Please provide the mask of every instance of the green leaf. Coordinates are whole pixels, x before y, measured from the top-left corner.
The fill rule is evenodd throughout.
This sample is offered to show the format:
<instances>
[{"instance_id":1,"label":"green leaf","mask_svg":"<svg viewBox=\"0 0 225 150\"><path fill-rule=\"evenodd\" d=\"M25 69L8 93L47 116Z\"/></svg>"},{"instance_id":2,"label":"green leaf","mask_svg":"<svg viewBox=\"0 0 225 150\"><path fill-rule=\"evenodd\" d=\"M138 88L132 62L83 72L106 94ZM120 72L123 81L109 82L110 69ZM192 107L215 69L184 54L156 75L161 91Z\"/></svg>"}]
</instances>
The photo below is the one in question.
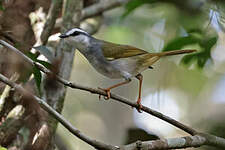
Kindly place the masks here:
<instances>
[{"instance_id":1,"label":"green leaf","mask_svg":"<svg viewBox=\"0 0 225 150\"><path fill-rule=\"evenodd\" d=\"M33 68L33 73L37 88L39 92L40 95L41 93L41 85L42 75L40 70L35 66Z\"/></svg>"},{"instance_id":2,"label":"green leaf","mask_svg":"<svg viewBox=\"0 0 225 150\"><path fill-rule=\"evenodd\" d=\"M156 0L132 0L126 4L125 7L125 11L122 16L122 19L126 17L137 8L145 4L150 4L158 1Z\"/></svg>"},{"instance_id":3,"label":"green leaf","mask_svg":"<svg viewBox=\"0 0 225 150\"><path fill-rule=\"evenodd\" d=\"M40 60L37 59L37 63L38 62L47 68L50 69L51 65L50 63L46 61Z\"/></svg>"},{"instance_id":4,"label":"green leaf","mask_svg":"<svg viewBox=\"0 0 225 150\"><path fill-rule=\"evenodd\" d=\"M49 69L51 66L51 64L49 62L37 59L38 55L36 54L34 54L30 52L26 53L26 55L27 56L33 60L33 61L38 62L43 65L47 68Z\"/></svg>"},{"instance_id":5,"label":"green leaf","mask_svg":"<svg viewBox=\"0 0 225 150\"><path fill-rule=\"evenodd\" d=\"M189 54L191 55L186 55L182 58L181 63L186 64L184 65L190 66L192 61L196 61L197 59L197 55L195 54Z\"/></svg>"},{"instance_id":6,"label":"green leaf","mask_svg":"<svg viewBox=\"0 0 225 150\"><path fill-rule=\"evenodd\" d=\"M198 67L203 68L206 63L208 59L211 59L211 53L210 55L211 50L216 43L217 43L218 38L219 37L215 36L208 39L204 40L200 43L200 46L204 48L204 50L199 56L198 63Z\"/></svg>"},{"instance_id":7,"label":"green leaf","mask_svg":"<svg viewBox=\"0 0 225 150\"><path fill-rule=\"evenodd\" d=\"M38 55L33 53L29 51L30 52L25 53L25 55L34 61L36 61L38 56Z\"/></svg>"},{"instance_id":8,"label":"green leaf","mask_svg":"<svg viewBox=\"0 0 225 150\"><path fill-rule=\"evenodd\" d=\"M41 46L33 47L35 49L41 53L43 55L51 62L53 62L54 58L52 53L46 46L42 45Z\"/></svg>"},{"instance_id":9,"label":"green leaf","mask_svg":"<svg viewBox=\"0 0 225 150\"><path fill-rule=\"evenodd\" d=\"M6 9L4 8L2 3L4 2L1 0L0 1L0 10L3 11Z\"/></svg>"},{"instance_id":10,"label":"green leaf","mask_svg":"<svg viewBox=\"0 0 225 150\"><path fill-rule=\"evenodd\" d=\"M203 68L208 60L211 60L211 53L210 55L211 50L216 43L218 39L218 37L216 36L214 36L207 39L204 39L199 42L199 44L202 48L202 51L188 55L186 55L182 58L181 63L188 65L192 64L190 63L195 61L197 62L197 66L201 69Z\"/></svg>"},{"instance_id":11,"label":"green leaf","mask_svg":"<svg viewBox=\"0 0 225 150\"><path fill-rule=\"evenodd\" d=\"M218 37L217 36L213 36L213 37L203 40L200 44L201 47L204 47L207 52L210 53L211 48L215 45L218 39Z\"/></svg>"},{"instance_id":12,"label":"green leaf","mask_svg":"<svg viewBox=\"0 0 225 150\"><path fill-rule=\"evenodd\" d=\"M0 150L8 150L5 148L0 146Z\"/></svg>"},{"instance_id":13,"label":"green leaf","mask_svg":"<svg viewBox=\"0 0 225 150\"><path fill-rule=\"evenodd\" d=\"M192 28L194 29L190 29L186 32L190 34L193 33L203 34L203 31L201 29L197 28Z\"/></svg>"},{"instance_id":14,"label":"green leaf","mask_svg":"<svg viewBox=\"0 0 225 150\"><path fill-rule=\"evenodd\" d=\"M0 5L0 10L3 11L4 11L4 9L2 5ZM1 149L0 148L0 150L1 150Z\"/></svg>"},{"instance_id":15,"label":"green leaf","mask_svg":"<svg viewBox=\"0 0 225 150\"><path fill-rule=\"evenodd\" d=\"M176 38L168 43L164 48L163 51L181 49L186 46L194 44L198 44L199 45L201 49L194 53L186 55L182 58L181 63L185 64L185 65L189 66L194 63L196 63L197 67L201 69L202 68L203 68L208 60L211 60L211 53L210 55L211 50L216 43L218 39L217 35L210 35L212 36L207 35L205 31L199 28L195 28L187 30L188 36L184 37L180 37Z\"/></svg>"},{"instance_id":16,"label":"green leaf","mask_svg":"<svg viewBox=\"0 0 225 150\"><path fill-rule=\"evenodd\" d=\"M170 42L164 47L163 51L167 51L172 50L180 49L185 46L197 43L199 42L199 39L196 37L191 35L189 36L183 37L179 37L175 39Z\"/></svg>"}]
</instances>

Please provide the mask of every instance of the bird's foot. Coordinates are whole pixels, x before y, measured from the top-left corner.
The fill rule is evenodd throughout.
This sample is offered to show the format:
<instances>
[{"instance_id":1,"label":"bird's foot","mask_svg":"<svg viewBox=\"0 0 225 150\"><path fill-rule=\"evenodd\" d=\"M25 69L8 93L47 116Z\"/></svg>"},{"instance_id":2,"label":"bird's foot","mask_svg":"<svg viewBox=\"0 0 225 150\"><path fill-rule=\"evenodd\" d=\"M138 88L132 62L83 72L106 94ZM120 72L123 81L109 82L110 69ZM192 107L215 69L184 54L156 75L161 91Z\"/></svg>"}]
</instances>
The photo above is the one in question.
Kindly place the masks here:
<instances>
[{"instance_id":1,"label":"bird's foot","mask_svg":"<svg viewBox=\"0 0 225 150\"><path fill-rule=\"evenodd\" d=\"M111 95L110 91L111 89L110 88L106 88L106 89L98 87L98 89L99 89L107 93L107 96L104 96L105 101L106 100L110 99ZM99 95L99 101L101 99L101 95Z\"/></svg>"},{"instance_id":2,"label":"bird's foot","mask_svg":"<svg viewBox=\"0 0 225 150\"><path fill-rule=\"evenodd\" d=\"M138 106L137 108L136 108L139 113L142 113L141 108L142 110L142 106L143 107L141 103L141 99L139 97L137 101L138 102L136 102Z\"/></svg>"}]
</instances>

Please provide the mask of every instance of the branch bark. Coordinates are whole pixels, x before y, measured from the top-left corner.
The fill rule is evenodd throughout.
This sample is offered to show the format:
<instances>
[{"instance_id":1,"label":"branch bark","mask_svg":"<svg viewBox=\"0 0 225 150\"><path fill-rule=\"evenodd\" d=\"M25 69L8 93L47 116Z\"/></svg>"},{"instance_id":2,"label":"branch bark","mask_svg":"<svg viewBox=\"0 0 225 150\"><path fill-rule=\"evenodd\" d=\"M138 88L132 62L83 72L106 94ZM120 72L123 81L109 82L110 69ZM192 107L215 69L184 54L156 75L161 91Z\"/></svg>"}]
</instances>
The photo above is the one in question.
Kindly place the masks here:
<instances>
[{"instance_id":1,"label":"branch bark","mask_svg":"<svg viewBox=\"0 0 225 150\"><path fill-rule=\"evenodd\" d=\"M143 111L169 123L182 130L192 135L196 135L198 132L190 127L179 122L159 112L145 106L144 106L140 109ZM74 83L71 82L59 76L56 76L56 80L66 86L76 89L78 89L90 92L94 94L98 94L100 95L107 96L107 93L101 90L100 90L93 88L88 87ZM30 64L35 66L43 72L47 74L52 74L51 71L46 68L42 65L34 61L25 55L14 47L2 40L0 40L0 44L1 44L7 47L15 52L24 58ZM135 103L134 103L127 99L112 93L111 94L111 99L115 100L133 107L138 108L140 107Z\"/></svg>"},{"instance_id":2,"label":"branch bark","mask_svg":"<svg viewBox=\"0 0 225 150\"><path fill-rule=\"evenodd\" d=\"M59 70L58 73L61 76L66 79L69 79L72 68L73 61L74 57L74 48L69 45L62 40L61 39L57 47L57 49L55 54L56 58L56 61L59 61L59 65L57 69ZM75 26L79 26L80 17L82 6L82 0L67 0L65 4L64 3L65 9L64 7L63 24L61 30L63 32L68 29L75 25ZM45 99L49 105L53 107L57 112L61 112L62 109L66 91L66 87L61 85L61 84L56 83L55 88L53 88L49 87L47 82L45 80L44 82L43 99ZM49 118L50 125L52 129L54 133L58 122L53 119L55 118ZM49 70L45 68L46 72L50 72Z\"/></svg>"},{"instance_id":3,"label":"branch bark","mask_svg":"<svg viewBox=\"0 0 225 150\"><path fill-rule=\"evenodd\" d=\"M97 3L83 9L81 13L81 17L80 19L85 22L85 19L90 18L96 16L98 16L104 12L120 6L124 4L125 4L131 0L107 0L105 1L101 1ZM61 26L63 21L62 22L62 18L58 18L56 21L56 25L55 26L56 28ZM92 34L94 33L90 32L88 33ZM84 27L83 29L85 29Z\"/></svg>"},{"instance_id":4,"label":"branch bark","mask_svg":"<svg viewBox=\"0 0 225 150\"><path fill-rule=\"evenodd\" d=\"M43 30L41 34L41 38L40 36L43 45L45 45L47 43L48 39L48 38L50 35L53 29L57 18L61 10L62 6L62 0L52 0L51 5L49 9L49 10L46 22L45 23Z\"/></svg>"},{"instance_id":5,"label":"branch bark","mask_svg":"<svg viewBox=\"0 0 225 150\"><path fill-rule=\"evenodd\" d=\"M56 67L55 65L53 66L56 72L55 73L66 79L69 79L71 73L74 57L74 48L70 45L69 45L62 40L60 40L55 53L55 59ZM49 84L50 80L54 79L55 75L52 74L53 79L49 79L50 76L46 76L46 77L43 84L43 99L54 109L58 112L61 113L63 106L65 96L66 92L66 87L61 84L57 83L57 82L52 86ZM62 5L64 6L63 11L63 22L61 27L61 31L63 32L74 26L79 26L83 1L84 0L68 0ZM49 141L52 141L51 142L48 149L53 149L54 145L53 136L55 133L58 121L54 118L55 117L49 116L46 118L48 126L50 130L50 136Z\"/></svg>"},{"instance_id":6,"label":"branch bark","mask_svg":"<svg viewBox=\"0 0 225 150\"><path fill-rule=\"evenodd\" d=\"M144 142L138 141L135 143L134 143L127 145L121 147L121 150L136 150L140 149L149 150L174 149L188 148L193 147L198 147L205 144L207 140L203 137L199 135L194 135L196 136L189 136L177 138L164 139L160 140L146 141Z\"/></svg>"},{"instance_id":7,"label":"branch bark","mask_svg":"<svg viewBox=\"0 0 225 150\"><path fill-rule=\"evenodd\" d=\"M205 138L207 142L203 142L202 144L225 148L225 139L213 135L202 133L200 133L190 127L183 124L161 113L144 106L143 106L141 110L154 116L169 123L186 132L192 135L198 135ZM68 122L58 113L46 103L42 100L32 95L29 97L31 97L38 101L38 102L41 106L41 107L51 114L71 132L75 135L83 140L96 148L102 147L102 143L97 141L97 146L95 142L81 133ZM25 55L17 49L6 42L2 40L0 40L0 44L1 44L8 48L12 50L21 56L29 63L32 65L37 67L43 72L50 75L53 74L53 73L42 65L34 61ZM95 94L99 94L105 96L108 94L100 90L84 86L74 83L71 82L64 79L59 76L56 76L56 80L66 86L77 89L88 91ZM126 99L115 94L111 94L111 98L115 100L133 107L138 108L138 105L135 103L133 103ZM26 91L21 87L10 81L5 77L2 75L0 75L0 80L23 93ZM109 148L110 147L114 149L116 148L117 150L117 147L106 146ZM195 145L190 144L194 147Z\"/></svg>"},{"instance_id":8,"label":"branch bark","mask_svg":"<svg viewBox=\"0 0 225 150\"><path fill-rule=\"evenodd\" d=\"M135 150L146 149L150 150L161 149L174 149L174 148L178 149L190 147L198 147L204 145L214 146L222 148L225 148L225 139L212 135L203 133L199 133L194 136L188 136L179 138L175 138L158 140L141 142L141 141L127 145L123 146L115 146L107 144L104 143L90 138L82 133L77 129L69 122L62 116L57 112L43 100L33 95L20 86L11 81L7 78L1 74L0 75L0 81L1 81L10 86L22 94L26 97L29 97L30 100L34 100L38 102L43 109L45 110L61 123L64 127L68 129L71 133L79 138L97 149L106 150Z\"/></svg>"},{"instance_id":9,"label":"branch bark","mask_svg":"<svg viewBox=\"0 0 225 150\"><path fill-rule=\"evenodd\" d=\"M71 133L79 138L92 146L98 149L109 150L114 150L118 148L116 147L111 145L105 144L96 140L94 140L88 137L82 133L77 129L61 115L50 106L43 100L33 95L20 86L21 85L16 84L1 74L0 75L0 81L1 81L10 86L22 94L23 96L28 97L29 97L30 100L34 100L38 102L42 108L50 114L61 123L64 127L68 129Z\"/></svg>"},{"instance_id":10,"label":"branch bark","mask_svg":"<svg viewBox=\"0 0 225 150\"><path fill-rule=\"evenodd\" d=\"M98 3L90 6L84 9L83 8L82 14L82 18L80 19L84 20L84 19L99 15L100 14L105 11L110 10L117 7L122 5L128 2L130 0L104 0L106 1L101 1Z\"/></svg>"}]
</instances>

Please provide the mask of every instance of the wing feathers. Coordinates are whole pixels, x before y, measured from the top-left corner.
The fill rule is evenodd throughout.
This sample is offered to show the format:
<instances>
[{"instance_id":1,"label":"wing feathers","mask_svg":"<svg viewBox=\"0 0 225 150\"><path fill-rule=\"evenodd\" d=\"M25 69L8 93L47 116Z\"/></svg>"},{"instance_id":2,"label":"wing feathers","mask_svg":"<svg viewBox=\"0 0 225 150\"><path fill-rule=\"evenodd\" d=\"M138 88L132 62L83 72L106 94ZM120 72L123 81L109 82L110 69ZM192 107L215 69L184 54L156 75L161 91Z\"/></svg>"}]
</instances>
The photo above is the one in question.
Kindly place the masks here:
<instances>
[{"instance_id":1,"label":"wing feathers","mask_svg":"<svg viewBox=\"0 0 225 150\"><path fill-rule=\"evenodd\" d=\"M113 60L121 58L124 58L140 55L149 53L141 49L134 47L126 45L114 44L115 43L105 42L104 40L104 44L102 46L103 53L104 57L108 60Z\"/></svg>"}]
</instances>

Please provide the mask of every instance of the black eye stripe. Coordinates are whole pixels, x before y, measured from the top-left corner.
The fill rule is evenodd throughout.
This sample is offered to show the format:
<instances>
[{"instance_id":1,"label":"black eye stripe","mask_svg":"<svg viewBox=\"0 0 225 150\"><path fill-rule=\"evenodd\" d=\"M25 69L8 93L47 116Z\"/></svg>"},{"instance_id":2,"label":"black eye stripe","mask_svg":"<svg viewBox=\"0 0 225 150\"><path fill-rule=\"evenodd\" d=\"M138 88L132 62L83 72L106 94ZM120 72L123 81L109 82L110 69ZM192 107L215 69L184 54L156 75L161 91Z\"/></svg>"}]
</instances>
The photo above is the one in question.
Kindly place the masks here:
<instances>
[{"instance_id":1,"label":"black eye stripe","mask_svg":"<svg viewBox=\"0 0 225 150\"><path fill-rule=\"evenodd\" d=\"M76 31L74 32L69 36L76 36L80 34L80 32Z\"/></svg>"}]
</instances>

